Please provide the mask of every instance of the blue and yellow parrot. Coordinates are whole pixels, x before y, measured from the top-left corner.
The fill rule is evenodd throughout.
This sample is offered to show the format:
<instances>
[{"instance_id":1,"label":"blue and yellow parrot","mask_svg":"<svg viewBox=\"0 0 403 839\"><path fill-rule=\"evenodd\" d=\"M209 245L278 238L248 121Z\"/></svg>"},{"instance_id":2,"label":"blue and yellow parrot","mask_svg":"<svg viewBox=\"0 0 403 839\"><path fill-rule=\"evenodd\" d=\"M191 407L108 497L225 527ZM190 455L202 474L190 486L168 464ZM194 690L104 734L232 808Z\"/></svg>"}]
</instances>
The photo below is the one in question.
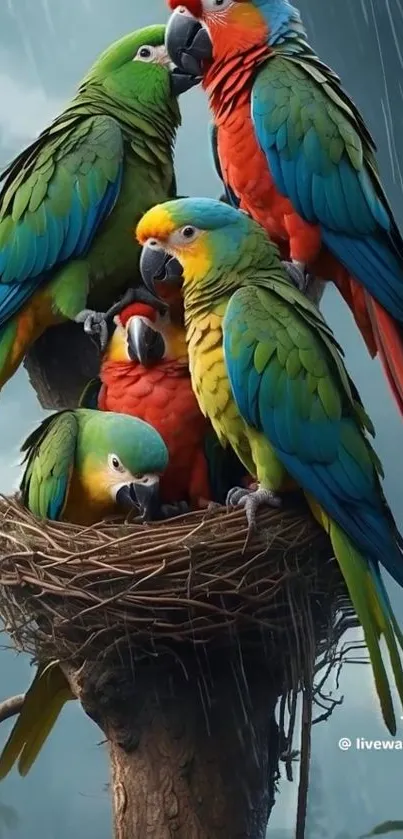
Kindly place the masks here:
<instances>
[{"instance_id":1,"label":"blue and yellow parrot","mask_svg":"<svg viewBox=\"0 0 403 839\"><path fill-rule=\"evenodd\" d=\"M214 200L198 198L166 202L146 212L137 228L137 238L144 247L142 261L143 279L150 287L163 262L169 260L171 278L175 261L183 271L183 290L191 380L202 411L209 419L222 444L230 443L250 474L259 482L257 491L234 488L227 500L244 506L251 525L258 505L265 503L277 505L282 501L278 494L296 486L302 488L312 512L329 535L355 609L364 631L384 719L391 733L396 731L395 714L387 675L380 648L380 636L385 638L399 695L403 702L403 674L397 642L403 647L403 637L396 622L380 572L380 564L403 586L402 542L380 484L381 465L366 435L374 430L343 364L341 351L318 309L291 283L280 259L278 249L268 238L262 227L242 212Z\"/></svg>"}]
</instances>

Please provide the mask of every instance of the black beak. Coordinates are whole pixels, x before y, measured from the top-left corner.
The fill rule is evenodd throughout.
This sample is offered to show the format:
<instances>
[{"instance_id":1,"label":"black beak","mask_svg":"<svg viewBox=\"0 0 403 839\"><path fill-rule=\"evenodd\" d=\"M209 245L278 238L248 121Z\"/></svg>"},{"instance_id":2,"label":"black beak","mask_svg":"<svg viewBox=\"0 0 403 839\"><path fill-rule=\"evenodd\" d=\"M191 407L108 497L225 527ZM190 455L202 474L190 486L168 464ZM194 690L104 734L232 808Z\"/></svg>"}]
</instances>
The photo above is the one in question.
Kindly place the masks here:
<instances>
[{"instance_id":1,"label":"black beak","mask_svg":"<svg viewBox=\"0 0 403 839\"><path fill-rule=\"evenodd\" d=\"M133 489L133 484L121 486L116 494L116 502L122 510L128 512L134 508L139 506L137 500L136 496Z\"/></svg>"},{"instance_id":2,"label":"black beak","mask_svg":"<svg viewBox=\"0 0 403 839\"><path fill-rule=\"evenodd\" d=\"M142 251L140 262L140 272L145 286L151 293L155 294L155 283L163 281L174 283L181 284L183 276L183 270L181 265L177 259L169 255L162 249L155 249L151 247L145 246Z\"/></svg>"},{"instance_id":3,"label":"black beak","mask_svg":"<svg viewBox=\"0 0 403 839\"><path fill-rule=\"evenodd\" d=\"M141 317L134 316L130 320L127 326L127 343L129 356L132 361L137 361L144 366L147 366L162 359L165 352L165 345L164 340L160 332L153 328Z\"/></svg>"},{"instance_id":4,"label":"black beak","mask_svg":"<svg viewBox=\"0 0 403 839\"><path fill-rule=\"evenodd\" d=\"M171 72L170 76L171 80L171 89L174 96L178 97L200 83L201 77L190 74L177 67L175 67Z\"/></svg>"},{"instance_id":5,"label":"black beak","mask_svg":"<svg viewBox=\"0 0 403 839\"><path fill-rule=\"evenodd\" d=\"M142 517L145 521L157 520L160 513L159 480L157 475L149 474L135 481L131 484L130 490L135 496L137 505L140 509Z\"/></svg>"},{"instance_id":6,"label":"black beak","mask_svg":"<svg viewBox=\"0 0 403 839\"><path fill-rule=\"evenodd\" d=\"M213 49L209 34L202 24L185 9L177 9L171 16L166 29L165 44L170 58L179 70L197 79L197 83L201 80L206 62L211 62L213 55Z\"/></svg>"}]
</instances>

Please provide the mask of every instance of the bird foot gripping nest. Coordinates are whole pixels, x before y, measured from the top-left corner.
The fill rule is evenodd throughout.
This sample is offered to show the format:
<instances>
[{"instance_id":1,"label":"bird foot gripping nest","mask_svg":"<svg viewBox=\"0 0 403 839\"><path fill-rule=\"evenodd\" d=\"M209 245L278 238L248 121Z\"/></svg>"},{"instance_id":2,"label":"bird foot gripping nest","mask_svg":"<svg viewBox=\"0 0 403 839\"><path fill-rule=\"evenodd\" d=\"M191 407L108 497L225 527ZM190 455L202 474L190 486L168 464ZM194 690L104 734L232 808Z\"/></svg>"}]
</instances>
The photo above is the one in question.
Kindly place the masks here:
<instances>
[{"instance_id":1,"label":"bird foot gripping nest","mask_svg":"<svg viewBox=\"0 0 403 839\"><path fill-rule=\"evenodd\" d=\"M304 509L261 510L258 517L259 526L242 553L248 529L243 510L228 512L224 507L187 514L175 519L144 525L112 522L86 528L54 522L39 522L14 499L3 499L0 506L1 537L0 610L8 631L20 648L46 659L57 658L73 661L79 666L87 659L95 660L122 646L130 646L134 656L155 655L162 647L201 643L216 647L231 643L235 632L249 639L266 637L274 657L289 632L302 632L308 616L311 623L318 592L327 592L323 600L335 600L335 577L339 583L338 591L344 593L337 568L326 562L333 555L328 540Z\"/></svg>"}]
</instances>

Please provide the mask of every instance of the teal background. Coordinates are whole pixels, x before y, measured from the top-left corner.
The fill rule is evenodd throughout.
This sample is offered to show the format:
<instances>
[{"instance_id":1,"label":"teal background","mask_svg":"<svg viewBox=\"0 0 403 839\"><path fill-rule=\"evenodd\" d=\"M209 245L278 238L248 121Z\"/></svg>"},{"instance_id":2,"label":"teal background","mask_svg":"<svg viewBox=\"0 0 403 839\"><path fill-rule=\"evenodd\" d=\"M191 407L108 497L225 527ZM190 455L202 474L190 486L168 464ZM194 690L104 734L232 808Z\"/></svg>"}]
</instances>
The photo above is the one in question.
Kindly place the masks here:
<instances>
[{"instance_id":1,"label":"teal background","mask_svg":"<svg viewBox=\"0 0 403 839\"><path fill-rule=\"evenodd\" d=\"M78 81L99 50L128 30L166 18L164 0L68 0L4 0L0 6L0 166L4 164L63 107ZM362 111L379 145L381 167L389 197L402 226L403 216L401 163L403 131L402 82L403 20L400 0L327 0L304 0L300 5L313 42L322 57L339 72ZM403 819L402 778L402 751L340 751L337 744L340 737L386 738L373 692L369 668L350 665L343 672L340 692L345 694L345 702L328 723L313 729L313 772L307 837L335 837L341 833L355 838L385 819ZM0 836L22 839L107 839L111 836L106 752L100 732L84 715L76 703L70 703L27 779L20 779L15 771L0 787ZM324 310L345 349L348 365L377 428L376 446L386 469L385 489L398 521L403 525L401 423L387 391L377 363L371 362L344 306L332 289L326 292ZM184 122L176 148L180 193L217 196L219 187L212 170L206 136L207 106L201 91L193 91L182 100ZM19 473L19 443L42 414L23 369L2 391L0 406L0 488L4 493L14 489ZM25 690L32 675L27 657L0 649L0 693L2 697ZM296 786L283 781L271 824L278 839L289 837L295 818ZM399 620L403 621L403 597L393 584L389 587ZM0 727L0 745L7 736L8 725ZM14 807L18 820L12 818L6 807ZM402 725L397 736L403 737Z\"/></svg>"}]
</instances>

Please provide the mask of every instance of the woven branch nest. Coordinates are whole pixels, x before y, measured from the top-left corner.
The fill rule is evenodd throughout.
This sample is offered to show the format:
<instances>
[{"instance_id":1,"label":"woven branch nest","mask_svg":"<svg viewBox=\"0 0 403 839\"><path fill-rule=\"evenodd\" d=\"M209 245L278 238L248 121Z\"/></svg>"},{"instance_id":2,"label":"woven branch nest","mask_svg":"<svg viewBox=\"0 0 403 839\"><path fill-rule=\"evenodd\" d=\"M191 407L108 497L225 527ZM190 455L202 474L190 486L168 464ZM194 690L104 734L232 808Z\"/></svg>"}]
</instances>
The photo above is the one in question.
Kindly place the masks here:
<instances>
[{"instance_id":1,"label":"woven branch nest","mask_svg":"<svg viewBox=\"0 0 403 839\"><path fill-rule=\"evenodd\" d=\"M227 512L224 508L188 514L169 521L149 525L112 522L89 528L37 520L14 499L0 497L0 615L16 646L41 658L63 657L77 663L95 659L126 643L139 657L175 645L210 643L214 648L230 642L235 633L251 639L265 635L275 652L291 629L303 639L307 629L307 616L324 626L332 614L348 608L345 591L327 538L304 508L262 511L258 518L258 532L244 548L247 532L244 511Z\"/></svg>"}]
</instances>

